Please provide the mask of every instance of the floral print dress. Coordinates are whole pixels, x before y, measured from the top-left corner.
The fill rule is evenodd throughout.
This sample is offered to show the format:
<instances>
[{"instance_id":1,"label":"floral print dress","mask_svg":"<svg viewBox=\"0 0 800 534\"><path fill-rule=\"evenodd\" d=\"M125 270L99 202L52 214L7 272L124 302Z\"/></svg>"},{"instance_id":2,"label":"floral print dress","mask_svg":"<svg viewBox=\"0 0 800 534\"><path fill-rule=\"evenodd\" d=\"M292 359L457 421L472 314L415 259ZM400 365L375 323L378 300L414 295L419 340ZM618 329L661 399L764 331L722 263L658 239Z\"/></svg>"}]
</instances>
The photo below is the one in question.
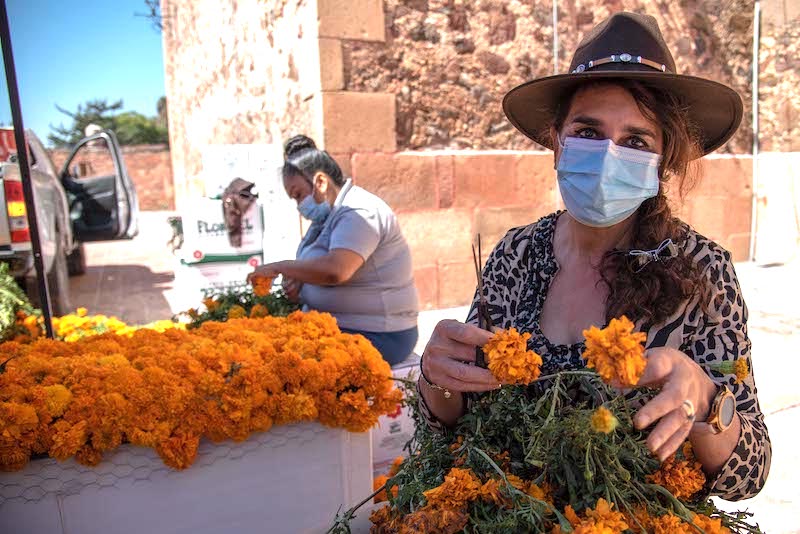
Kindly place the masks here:
<instances>
[{"instance_id":1,"label":"floral print dress","mask_svg":"<svg viewBox=\"0 0 800 534\"><path fill-rule=\"evenodd\" d=\"M698 299L687 301L667 320L646 330L646 348L670 346L684 352L706 370L714 382L727 385L735 395L738 416L741 422L740 440L727 462L709 484L710 493L728 500L747 499L758 493L765 483L771 460L771 444L757 397L757 392L752 372L738 384L734 375L724 375L708 368L709 364L745 359L750 369L750 341L747 334L747 309L743 300L729 252L687 227L687 238L681 245L683 253L691 255L713 285L711 304L705 314ZM558 270L553 248L553 239L559 212L544 217L534 224L510 230L492 252L484 269L484 292L494 326L532 333L528 346L543 358L542 374L584 367L585 363L581 356L585 347L583 342L570 345L553 344L541 331L540 318L550 285ZM442 429L442 425L429 410L420 396L421 408L427 422L433 429ZM477 324L476 296L466 322Z\"/></svg>"}]
</instances>

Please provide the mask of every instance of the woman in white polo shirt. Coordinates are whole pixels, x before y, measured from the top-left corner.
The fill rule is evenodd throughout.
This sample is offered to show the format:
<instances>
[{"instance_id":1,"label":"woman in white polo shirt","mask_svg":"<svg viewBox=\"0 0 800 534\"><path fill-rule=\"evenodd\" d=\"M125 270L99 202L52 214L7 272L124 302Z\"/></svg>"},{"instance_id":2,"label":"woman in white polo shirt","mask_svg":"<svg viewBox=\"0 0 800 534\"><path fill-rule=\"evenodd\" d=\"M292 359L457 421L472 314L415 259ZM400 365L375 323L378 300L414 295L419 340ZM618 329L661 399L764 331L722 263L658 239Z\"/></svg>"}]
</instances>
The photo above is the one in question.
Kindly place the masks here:
<instances>
[{"instance_id":1,"label":"woman in white polo shirt","mask_svg":"<svg viewBox=\"0 0 800 534\"><path fill-rule=\"evenodd\" d=\"M310 138L301 135L291 138L285 145L285 163L283 169L283 183L288 196L296 201L299 213L313 222L298 248L296 259L276 262L257 267L253 275L271 277L282 273L284 288L288 296L306 307L332 314L343 332L362 334L373 343L387 362L394 366L410 355L418 339L417 321L418 305L410 252L394 213L383 200L345 179L339 166L327 152L318 150Z\"/></svg>"}]
</instances>

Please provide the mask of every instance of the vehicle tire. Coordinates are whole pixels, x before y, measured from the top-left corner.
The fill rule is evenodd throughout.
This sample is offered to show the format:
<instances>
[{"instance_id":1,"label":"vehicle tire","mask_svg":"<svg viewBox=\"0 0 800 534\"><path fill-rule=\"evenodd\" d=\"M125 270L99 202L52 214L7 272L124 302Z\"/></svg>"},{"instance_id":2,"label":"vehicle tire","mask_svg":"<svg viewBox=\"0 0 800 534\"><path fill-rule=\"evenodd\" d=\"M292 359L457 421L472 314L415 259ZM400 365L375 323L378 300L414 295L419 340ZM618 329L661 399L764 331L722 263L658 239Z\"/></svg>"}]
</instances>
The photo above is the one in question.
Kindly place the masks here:
<instances>
[{"instance_id":1,"label":"vehicle tire","mask_svg":"<svg viewBox=\"0 0 800 534\"><path fill-rule=\"evenodd\" d=\"M69 282L68 275L67 258L63 251L62 245L58 243L51 271L47 273L47 279L49 290L52 315L57 317L69 314L72 310L69 292ZM26 291L33 306L41 309L42 305L37 282L35 276L26 279Z\"/></svg>"},{"instance_id":2,"label":"vehicle tire","mask_svg":"<svg viewBox=\"0 0 800 534\"><path fill-rule=\"evenodd\" d=\"M67 267L69 276L73 276L85 274L87 265L86 266L85 247L84 243L79 243L67 257Z\"/></svg>"}]
</instances>

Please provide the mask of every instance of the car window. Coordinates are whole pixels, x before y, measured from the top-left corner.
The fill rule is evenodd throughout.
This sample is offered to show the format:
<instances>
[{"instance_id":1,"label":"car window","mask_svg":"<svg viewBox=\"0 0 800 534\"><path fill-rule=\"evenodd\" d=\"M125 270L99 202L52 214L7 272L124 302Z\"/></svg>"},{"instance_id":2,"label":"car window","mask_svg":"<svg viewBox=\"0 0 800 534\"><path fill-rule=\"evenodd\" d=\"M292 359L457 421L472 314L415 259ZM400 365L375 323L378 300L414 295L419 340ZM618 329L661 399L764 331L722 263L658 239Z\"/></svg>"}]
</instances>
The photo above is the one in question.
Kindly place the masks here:
<instances>
[{"instance_id":1,"label":"car window","mask_svg":"<svg viewBox=\"0 0 800 534\"><path fill-rule=\"evenodd\" d=\"M106 140L102 138L98 138L84 143L80 147L71 161L69 171L73 178L78 180L95 178L105 176L112 176L116 174L114 161Z\"/></svg>"}]
</instances>

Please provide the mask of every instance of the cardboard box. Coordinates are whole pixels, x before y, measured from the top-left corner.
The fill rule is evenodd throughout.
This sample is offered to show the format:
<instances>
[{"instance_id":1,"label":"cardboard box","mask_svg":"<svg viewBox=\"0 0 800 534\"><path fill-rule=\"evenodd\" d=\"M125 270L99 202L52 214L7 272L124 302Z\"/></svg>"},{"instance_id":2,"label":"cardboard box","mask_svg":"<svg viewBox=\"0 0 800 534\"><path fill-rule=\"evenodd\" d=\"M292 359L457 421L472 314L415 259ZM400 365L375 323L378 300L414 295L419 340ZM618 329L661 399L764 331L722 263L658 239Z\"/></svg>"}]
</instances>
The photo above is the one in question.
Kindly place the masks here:
<instances>
[{"instance_id":1,"label":"cardboard box","mask_svg":"<svg viewBox=\"0 0 800 534\"><path fill-rule=\"evenodd\" d=\"M235 248L229 243L228 232L223 215L222 200L206 198L195 198L190 203L190 207L181 213L184 239L181 249L181 259L187 263L196 263L206 260L232 260L255 254L261 255L264 230L261 205L255 201L241 219L243 229L241 246Z\"/></svg>"},{"instance_id":2,"label":"cardboard box","mask_svg":"<svg viewBox=\"0 0 800 534\"><path fill-rule=\"evenodd\" d=\"M247 288L246 278L260 262L260 256L252 256L244 261L226 262L206 262L193 264L179 263L174 269L175 281L172 290L164 296L169 299L172 310L184 310L197 307L201 302L205 291L221 292L231 290L243 290Z\"/></svg>"},{"instance_id":3,"label":"cardboard box","mask_svg":"<svg viewBox=\"0 0 800 534\"><path fill-rule=\"evenodd\" d=\"M378 425L372 429L373 467L373 472L375 476L386 474L395 458L399 456L407 456L407 452L403 451L404 446L413 436L415 430L411 407L402 407L398 405L397 412L379 417ZM410 358L391 369L395 378L415 378L419 376L419 355L413 354Z\"/></svg>"}]
</instances>

